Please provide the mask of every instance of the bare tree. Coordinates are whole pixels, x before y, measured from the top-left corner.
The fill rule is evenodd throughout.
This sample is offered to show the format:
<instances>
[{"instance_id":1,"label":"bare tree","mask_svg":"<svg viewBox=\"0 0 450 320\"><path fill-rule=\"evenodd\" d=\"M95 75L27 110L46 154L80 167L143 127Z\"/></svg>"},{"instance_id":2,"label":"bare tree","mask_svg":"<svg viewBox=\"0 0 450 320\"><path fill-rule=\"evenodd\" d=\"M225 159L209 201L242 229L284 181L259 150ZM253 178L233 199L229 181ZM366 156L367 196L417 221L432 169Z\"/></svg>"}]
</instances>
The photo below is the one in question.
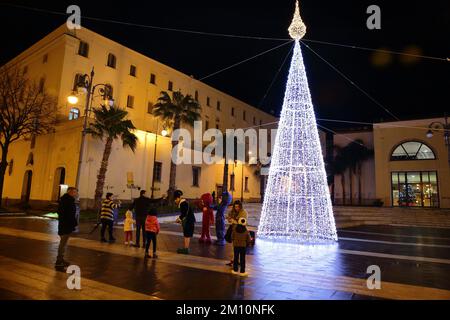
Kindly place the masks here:
<instances>
[{"instance_id":1,"label":"bare tree","mask_svg":"<svg viewBox=\"0 0 450 320\"><path fill-rule=\"evenodd\" d=\"M3 193L4 178L8 164L7 159L9 148L12 143L20 139L25 139L51 131L54 127L57 115L57 107L55 98L47 94L43 82L37 83L28 79L22 70L17 67L13 68L4 67L0 67L0 145L1 151L0 174L0 207Z\"/></svg>"}]
</instances>

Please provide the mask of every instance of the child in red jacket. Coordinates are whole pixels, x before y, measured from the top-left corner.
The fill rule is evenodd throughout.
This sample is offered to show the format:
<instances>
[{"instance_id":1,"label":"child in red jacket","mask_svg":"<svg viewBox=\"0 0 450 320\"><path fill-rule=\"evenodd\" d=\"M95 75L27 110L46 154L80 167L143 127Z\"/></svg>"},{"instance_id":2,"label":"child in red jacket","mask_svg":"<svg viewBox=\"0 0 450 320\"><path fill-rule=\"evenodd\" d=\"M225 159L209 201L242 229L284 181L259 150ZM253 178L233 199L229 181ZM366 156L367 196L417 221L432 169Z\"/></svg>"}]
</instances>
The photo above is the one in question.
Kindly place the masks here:
<instances>
[{"instance_id":1,"label":"child in red jacket","mask_svg":"<svg viewBox=\"0 0 450 320\"><path fill-rule=\"evenodd\" d=\"M160 230L160 226L157 217L157 211L155 208L151 208L146 218L145 224L146 238L147 238L145 250L145 258L151 258L152 256L150 256L148 252L150 246L150 242L153 242L153 254L153 258L157 258L156 252L157 240L157 234L158 234Z\"/></svg>"},{"instance_id":2,"label":"child in red jacket","mask_svg":"<svg viewBox=\"0 0 450 320\"><path fill-rule=\"evenodd\" d=\"M211 242L210 229L210 225L214 225L214 215L213 210L211 207L213 203L213 198L211 194L210 193L206 193L201 196L200 207L203 213L202 220L202 232L201 237L198 242L205 242L208 244L212 243Z\"/></svg>"}]
</instances>

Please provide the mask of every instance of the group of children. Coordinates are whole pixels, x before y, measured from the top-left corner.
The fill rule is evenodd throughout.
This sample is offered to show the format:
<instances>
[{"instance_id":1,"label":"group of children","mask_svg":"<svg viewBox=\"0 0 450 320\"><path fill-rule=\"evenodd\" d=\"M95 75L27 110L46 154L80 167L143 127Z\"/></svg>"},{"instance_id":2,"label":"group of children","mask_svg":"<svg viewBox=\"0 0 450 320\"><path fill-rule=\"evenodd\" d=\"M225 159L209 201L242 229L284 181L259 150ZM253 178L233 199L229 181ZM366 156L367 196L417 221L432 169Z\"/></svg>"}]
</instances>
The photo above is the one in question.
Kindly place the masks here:
<instances>
[{"instance_id":1,"label":"group of children","mask_svg":"<svg viewBox=\"0 0 450 320\"><path fill-rule=\"evenodd\" d=\"M232 267L232 273L244 276L248 276L245 270L246 262L245 262L247 247L254 241L251 236L247 226L248 213L244 210L240 201L235 201L227 219L230 225L230 235L228 241L233 244L234 259L228 264ZM177 221L182 224L184 239L184 248L178 249L178 253L188 254L190 240L194 235L195 216L193 211L190 207L185 199L182 199L182 192L178 190L174 193L175 203L179 206L181 214ZM157 258L156 250L157 246L157 236L160 231L160 225L157 216L157 209L153 207L147 209L144 226L145 234L145 258ZM213 198L209 193L201 196L200 206L203 212L202 231L200 242L210 244L211 242L209 227L214 223L214 216L212 207ZM102 241L106 241L104 234L106 227L109 229L110 241L116 240L112 237L113 210L119 206L111 200L112 193L108 193L106 198L102 204L101 216L102 220ZM123 227L125 240L125 245L130 245L139 246L139 244L134 245L132 240L134 231L137 224L134 218L131 210L127 210L125 216ZM140 233L141 225L143 221L139 221L137 233ZM149 255L150 244L152 244L153 254ZM145 191L141 194L141 198L145 200Z\"/></svg>"},{"instance_id":2,"label":"group of children","mask_svg":"<svg viewBox=\"0 0 450 320\"><path fill-rule=\"evenodd\" d=\"M157 216L157 211L155 208L151 208L148 213L145 222L145 258L156 258L158 257L156 253L157 245L157 236L160 230L159 222ZM125 245L134 245L133 240L132 242L134 228L136 221L133 217L133 213L129 210L127 210L125 215L124 224ZM152 243L153 254L152 257L149 253L150 244Z\"/></svg>"}]
</instances>

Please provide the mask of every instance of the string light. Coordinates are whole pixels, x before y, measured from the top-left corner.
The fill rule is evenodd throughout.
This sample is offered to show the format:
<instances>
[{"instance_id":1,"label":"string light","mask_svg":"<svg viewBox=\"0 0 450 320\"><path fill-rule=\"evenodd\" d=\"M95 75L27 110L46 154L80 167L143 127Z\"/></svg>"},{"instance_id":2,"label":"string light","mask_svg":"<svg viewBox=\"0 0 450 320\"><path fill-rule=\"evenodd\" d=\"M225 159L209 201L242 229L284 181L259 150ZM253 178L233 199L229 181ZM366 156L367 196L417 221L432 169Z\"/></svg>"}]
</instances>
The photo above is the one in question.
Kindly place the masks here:
<instances>
[{"instance_id":1,"label":"string light","mask_svg":"<svg viewBox=\"0 0 450 320\"><path fill-rule=\"evenodd\" d=\"M310 93L299 40L304 36L302 24L297 4L296 12L290 30L291 37L295 38L294 52L290 68L281 116L274 147L258 232L258 237L272 240L315 244L337 241L337 236L331 201L316 120Z\"/></svg>"}]
</instances>

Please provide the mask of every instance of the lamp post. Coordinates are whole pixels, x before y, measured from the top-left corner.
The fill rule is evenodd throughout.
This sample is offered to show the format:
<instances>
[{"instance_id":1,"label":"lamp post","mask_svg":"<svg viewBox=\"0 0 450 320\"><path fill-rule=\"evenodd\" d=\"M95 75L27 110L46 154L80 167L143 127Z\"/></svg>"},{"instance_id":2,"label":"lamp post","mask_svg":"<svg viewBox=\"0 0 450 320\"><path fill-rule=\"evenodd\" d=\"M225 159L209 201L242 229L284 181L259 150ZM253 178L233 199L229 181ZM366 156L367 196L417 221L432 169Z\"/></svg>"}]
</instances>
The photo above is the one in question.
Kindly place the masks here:
<instances>
[{"instance_id":1,"label":"lamp post","mask_svg":"<svg viewBox=\"0 0 450 320\"><path fill-rule=\"evenodd\" d=\"M154 154L153 161L153 171L152 178L151 195L151 199L154 199L154 192L155 188L154 186L155 182L156 162L157 146L158 136L159 124L159 120L157 120L156 130L155 135ZM161 134L164 138L165 137L168 135L168 132L164 127L162 131L161 130Z\"/></svg>"},{"instance_id":2,"label":"lamp post","mask_svg":"<svg viewBox=\"0 0 450 320\"><path fill-rule=\"evenodd\" d=\"M429 125L429 129L426 135L428 139L429 138L432 138L434 135L433 131L442 130L444 131L444 138L448 153L448 161L450 165L450 123L448 122L448 118L446 114L444 122L437 121L433 122Z\"/></svg>"},{"instance_id":3,"label":"lamp post","mask_svg":"<svg viewBox=\"0 0 450 320\"><path fill-rule=\"evenodd\" d=\"M85 145L87 127L88 123L88 115L91 107L95 92L97 89L105 101L105 104L111 106L114 104L114 100L112 98L111 89L109 85L105 84L99 84L93 85L94 74L94 68L91 69L90 75L86 74L78 78L78 83L76 83L76 89L84 89L86 93L86 99L81 143L80 148L78 164L76 180L75 187L79 189L81 173L81 166L83 161ZM75 104L79 101L74 91L68 98L68 102L71 104Z\"/></svg>"}]
</instances>

